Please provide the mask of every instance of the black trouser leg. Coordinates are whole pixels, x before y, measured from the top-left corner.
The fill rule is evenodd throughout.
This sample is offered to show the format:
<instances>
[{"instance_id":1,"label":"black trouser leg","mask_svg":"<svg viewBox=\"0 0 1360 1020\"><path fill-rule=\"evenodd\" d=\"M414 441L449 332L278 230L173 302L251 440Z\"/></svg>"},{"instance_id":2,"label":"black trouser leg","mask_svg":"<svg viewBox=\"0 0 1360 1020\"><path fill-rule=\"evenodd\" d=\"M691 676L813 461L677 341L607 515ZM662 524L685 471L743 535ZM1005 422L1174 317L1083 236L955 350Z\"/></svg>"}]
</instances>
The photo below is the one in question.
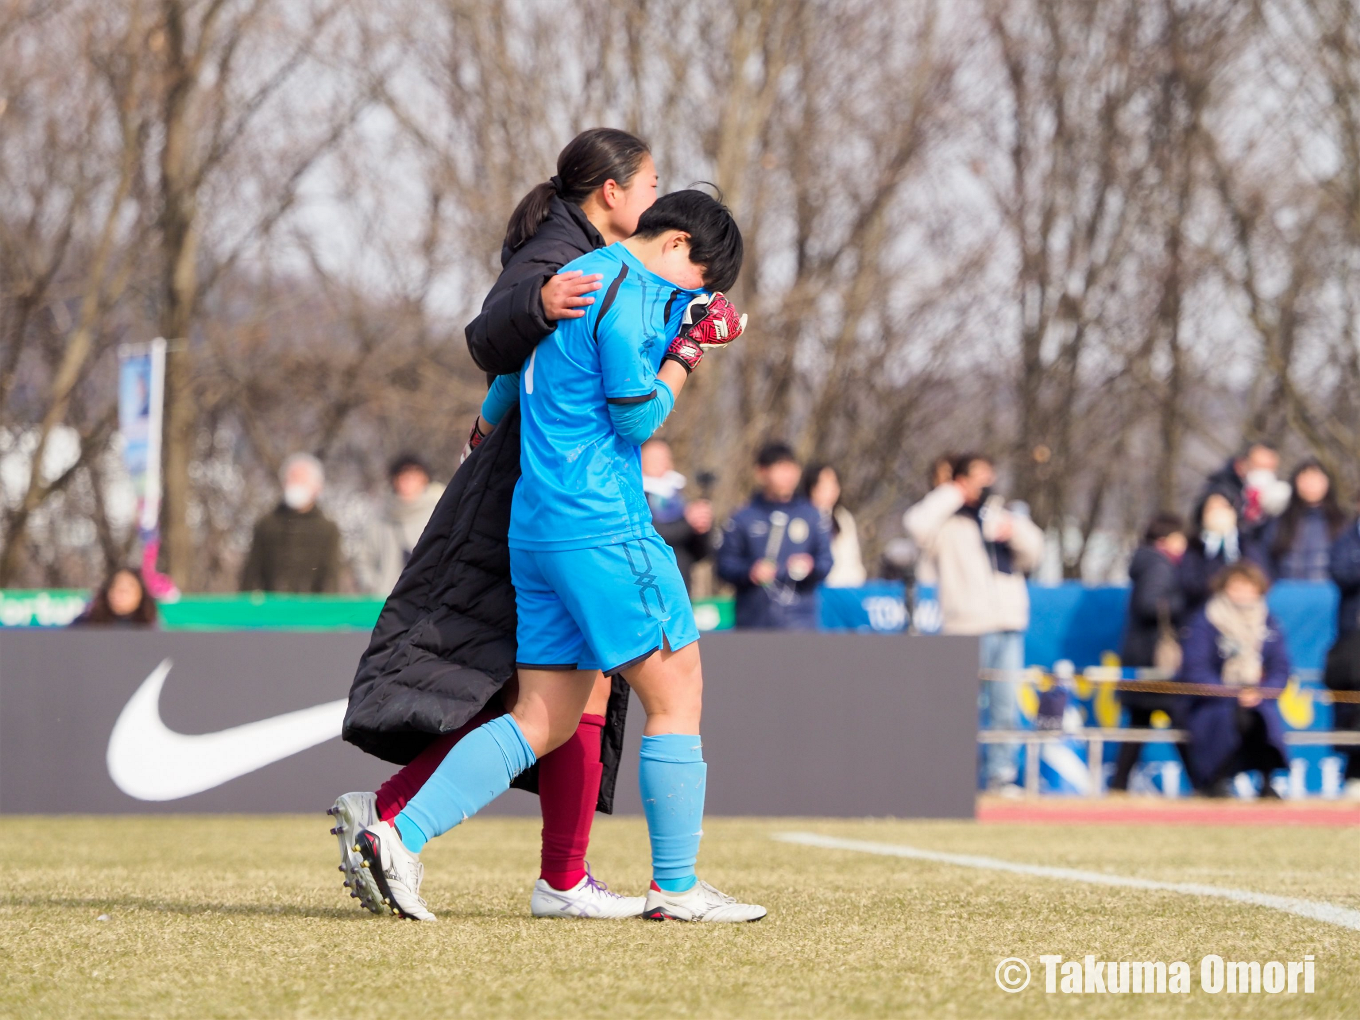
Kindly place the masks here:
<instances>
[{"instance_id":1,"label":"black trouser leg","mask_svg":"<svg viewBox=\"0 0 1360 1020\"><path fill-rule=\"evenodd\" d=\"M1143 745L1132 742L1124 742L1120 746L1116 761L1116 767L1110 785L1110 789L1122 791L1127 789L1129 777L1132 769L1139 760ZM1129 719L1128 729L1143 729L1150 728L1152 710L1138 706L1128 705Z\"/></svg>"},{"instance_id":2,"label":"black trouser leg","mask_svg":"<svg viewBox=\"0 0 1360 1020\"><path fill-rule=\"evenodd\" d=\"M1268 786L1271 771L1285 766L1277 749L1270 744L1264 718L1257 709L1239 706L1237 712L1237 724L1241 740L1236 751L1222 765L1214 778L1216 782L1230 779L1240 772L1257 770L1263 772L1263 781Z\"/></svg>"},{"instance_id":3,"label":"black trouser leg","mask_svg":"<svg viewBox=\"0 0 1360 1020\"><path fill-rule=\"evenodd\" d=\"M1360 705L1349 703L1334 703L1334 728L1339 731L1349 730L1360 731ZM1335 751L1347 757L1343 780L1360 779L1360 745L1336 746Z\"/></svg>"}]
</instances>

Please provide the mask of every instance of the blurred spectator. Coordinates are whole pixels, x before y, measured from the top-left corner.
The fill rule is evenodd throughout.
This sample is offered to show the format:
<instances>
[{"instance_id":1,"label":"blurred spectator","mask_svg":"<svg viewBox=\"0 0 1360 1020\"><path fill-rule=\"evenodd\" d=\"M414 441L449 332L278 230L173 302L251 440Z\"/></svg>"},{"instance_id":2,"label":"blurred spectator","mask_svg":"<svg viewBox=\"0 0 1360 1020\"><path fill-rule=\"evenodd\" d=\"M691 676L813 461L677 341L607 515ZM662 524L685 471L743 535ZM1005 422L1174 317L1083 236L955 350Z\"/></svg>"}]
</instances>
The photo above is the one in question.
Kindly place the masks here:
<instances>
[{"instance_id":1,"label":"blurred spectator","mask_svg":"<svg viewBox=\"0 0 1360 1020\"><path fill-rule=\"evenodd\" d=\"M432 484L430 471L425 462L416 455L407 453L399 456L388 466L389 489L380 514L368 523L361 538L355 562L355 571L360 590L385 596L392 591L444 490L444 485Z\"/></svg>"},{"instance_id":2,"label":"blurred spectator","mask_svg":"<svg viewBox=\"0 0 1360 1020\"><path fill-rule=\"evenodd\" d=\"M932 463L929 475L929 483L932 490L952 480L954 455L946 453L937 457Z\"/></svg>"},{"instance_id":3,"label":"blurred spectator","mask_svg":"<svg viewBox=\"0 0 1360 1020\"><path fill-rule=\"evenodd\" d=\"M324 486L324 470L316 457L303 453L294 453L286 459L280 471L282 502L256 523L251 546L241 574L240 590L304 593L334 592L338 590L340 569L340 536L338 527L322 513L315 504Z\"/></svg>"},{"instance_id":4,"label":"blurred spectator","mask_svg":"<svg viewBox=\"0 0 1360 1020\"><path fill-rule=\"evenodd\" d=\"M1353 521L1341 531L1331 550L1330 575L1340 590L1337 626L1337 640L1328 655L1324 672L1324 684L1332 690L1360 691L1360 522ZM1336 749L1347 756L1344 791L1347 798L1360 799L1360 746L1350 746ZM1333 704L1334 728L1338 730L1360 730L1360 705L1337 702Z\"/></svg>"},{"instance_id":5,"label":"blurred spectator","mask_svg":"<svg viewBox=\"0 0 1360 1020\"><path fill-rule=\"evenodd\" d=\"M1185 726L1189 730L1191 775L1197 789L1212 797L1229 796L1234 775L1258 769L1263 775L1262 797L1278 797L1270 783L1271 771L1286 766L1287 754L1283 739L1283 724L1275 700L1262 698L1260 688L1283 688L1289 676L1289 659L1278 621L1269 613L1265 598L1270 583L1263 569L1244 559L1224 569L1214 580L1212 597L1187 626L1180 679L1188 683L1225 686L1238 689L1237 697L1191 697Z\"/></svg>"},{"instance_id":6,"label":"blurred spectator","mask_svg":"<svg viewBox=\"0 0 1360 1020\"><path fill-rule=\"evenodd\" d=\"M947 453L937 456L931 465L928 477L928 483L932 491L953 480L953 463L955 455ZM914 579L917 586L935 587L938 582L933 563L928 557L920 557L918 549L914 565Z\"/></svg>"},{"instance_id":7,"label":"blurred spectator","mask_svg":"<svg viewBox=\"0 0 1360 1020\"><path fill-rule=\"evenodd\" d=\"M1290 494L1289 485L1276 477L1279 467L1279 454L1274 448L1264 442L1256 442L1247 446L1242 453L1230 460L1219 471L1208 477L1201 503L1213 494L1222 495L1230 504L1238 516L1244 532L1249 532L1285 510Z\"/></svg>"},{"instance_id":8,"label":"blurred spectator","mask_svg":"<svg viewBox=\"0 0 1360 1020\"><path fill-rule=\"evenodd\" d=\"M818 509L797 493L802 471L791 448L782 443L769 443L758 452L757 463L758 492L725 525L716 560L717 575L737 587L736 626L740 628L788 629L817 629L819 607L816 589L832 567L829 529Z\"/></svg>"},{"instance_id":9,"label":"blurred spectator","mask_svg":"<svg viewBox=\"0 0 1360 1020\"><path fill-rule=\"evenodd\" d=\"M139 572L125 566L114 571L96 593L88 606L69 626L75 627L96 626L135 627L155 627L159 618L158 609Z\"/></svg>"},{"instance_id":10,"label":"blurred spectator","mask_svg":"<svg viewBox=\"0 0 1360 1020\"><path fill-rule=\"evenodd\" d=\"M1346 524L1346 516L1338 502L1331 477L1317 460L1308 460L1296 468L1291 479L1291 498L1283 514L1265 524L1259 544L1267 556L1272 575L1276 580L1328 581L1331 546Z\"/></svg>"},{"instance_id":11,"label":"blurred spectator","mask_svg":"<svg viewBox=\"0 0 1360 1020\"><path fill-rule=\"evenodd\" d=\"M1184 612L1187 619L1193 616L1209 598L1213 579L1221 570L1245 557L1262 566L1266 561L1258 541L1239 530L1237 514L1227 496L1219 492L1210 492L1195 513L1194 526L1197 533L1190 541L1178 569L1178 576L1185 603Z\"/></svg>"},{"instance_id":12,"label":"blurred spectator","mask_svg":"<svg viewBox=\"0 0 1360 1020\"><path fill-rule=\"evenodd\" d=\"M825 586L833 588L857 587L864 584L868 574L863 564L855 519L851 513L841 502L841 488L837 472L831 465L814 463L806 468L803 474L800 491L820 512L832 535L831 546L833 565L824 582Z\"/></svg>"},{"instance_id":13,"label":"blurred spectator","mask_svg":"<svg viewBox=\"0 0 1360 1020\"><path fill-rule=\"evenodd\" d=\"M990 459L978 454L962 454L952 464L952 480L938 486L904 515L905 529L920 547L922 560L930 563L937 581L944 633L980 636L981 669L1005 674L982 682L981 705L988 728L1011 730L1018 726L1015 679L1023 668L1024 633L1029 624L1029 601L1024 574L1038 566L1044 550L1044 534L1019 508L1007 509L1004 499L991 491L996 475ZM990 743L986 750L986 781L989 790L1011 792L1017 775L1017 747Z\"/></svg>"},{"instance_id":14,"label":"blurred spectator","mask_svg":"<svg viewBox=\"0 0 1360 1020\"><path fill-rule=\"evenodd\" d=\"M653 516L653 523L659 535L671 547L688 590L691 586L693 565L710 555L714 517L711 503L706 498L687 502L681 494L687 483L685 476L674 470L672 451L668 442L662 439L650 439L641 447L641 466L644 492Z\"/></svg>"},{"instance_id":15,"label":"blurred spectator","mask_svg":"<svg viewBox=\"0 0 1360 1020\"><path fill-rule=\"evenodd\" d=\"M1187 541L1181 519L1175 514L1158 514L1147 527L1143 543L1134 553L1129 569L1131 584L1127 626L1121 657L1123 665L1138 668L1154 668L1171 676L1179 671L1181 655L1177 634L1184 621L1184 598L1177 579L1177 567L1187 548ZM1171 695L1127 691L1118 696L1129 712L1129 728L1149 728L1153 712L1162 711L1170 715L1177 706L1177 699ZM1126 741L1120 747L1110 789L1126 791L1130 774L1140 755L1142 745Z\"/></svg>"}]
</instances>

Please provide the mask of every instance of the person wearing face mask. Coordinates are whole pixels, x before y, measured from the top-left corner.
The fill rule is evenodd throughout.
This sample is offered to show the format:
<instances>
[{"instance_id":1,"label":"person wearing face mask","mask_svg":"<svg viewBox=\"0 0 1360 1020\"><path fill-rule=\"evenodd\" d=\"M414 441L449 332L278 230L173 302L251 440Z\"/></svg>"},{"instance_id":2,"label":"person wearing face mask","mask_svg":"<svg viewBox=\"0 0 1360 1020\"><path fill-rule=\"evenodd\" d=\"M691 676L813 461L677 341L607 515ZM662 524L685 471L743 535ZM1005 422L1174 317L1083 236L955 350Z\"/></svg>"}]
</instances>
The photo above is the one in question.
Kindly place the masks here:
<instances>
[{"instance_id":1,"label":"person wearing face mask","mask_svg":"<svg viewBox=\"0 0 1360 1020\"><path fill-rule=\"evenodd\" d=\"M1280 459L1278 452L1268 443L1257 441L1251 443L1207 479L1202 501L1214 493L1223 496L1237 513L1243 532L1249 532L1259 528L1285 510L1290 498L1290 485L1277 477Z\"/></svg>"},{"instance_id":2,"label":"person wearing face mask","mask_svg":"<svg viewBox=\"0 0 1360 1020\"><path fill-rule=\"evenodd\" d=\"M1029 623L1029 603L1025 574L1037 568L1044 552L1044 535L1017 503L1007 507L1005 500L991 491L996 475L990 458L970 452L956 457L947 480L904 514L904 528L921 550L921 559L937 582L945 633L980 637L980 668L1002 674L982 681L979 711L990 729L1014 729L1018 724L1015 679L1024 666L1024 635ZM1018 747L989 743L985 756L985 780L989 790L1010 795L1016 794Z\"/></svg>"},{"instance_id":3,"label":"person wearing face mask","mask_svg":"<svg viewBox=\"0 0 1360 1020\"><path fill-rule=\"evenodd\" d=\"M250 549L241 573L240 590L300 593L333 593L339 590L340 568L340 535L338 527L316 505L324 486L324 470L317 458L305 453L295 453L286 458L280 470L282 502L256 522Z\"/></svg>"},{"instance_id":4,"label":"person wearing face mask","mask_svg":"<svg viewBox=\"0 0 1360 1020\"><path fill-rule=\"evenodd\" d=\"M1226 495L1211 491L1196 512L1193 520L1198 523L1197 533L1190 541L1177 569L1179 582L1184 598L1184 612L1187 620L1203 607L1210 595L1211 584L1215 576L1226 567L1245 559L1264 567L1265 560L1259 542L1239 529L1239 516Z\"/></svg>"},{"instance_id":5,"label":"person wearing face mask","mask_svg":"<svg viewBox=\"0 0 1360 1020\"><path fill-rule=\"evenodd\" d=\"M1183 663L1178 679L1188 683L1236 688L1237 697L1191 697L1184 726L1190 733L1190 773L1196 789L1211 797L1229 796L1233 778L1241 772L1260 771L1263 777L1261 797L1278 797L1270 782L1271 773L1288 765L1282 722L1275 699L1262 698L1262 688L1283 688L1288 680L1290 665L1283 632L1264 601L1270 583L1262 568L1243 559L1222 570L1213 581L1212 596L1187 626L1183 648Z\"/></svg>"},{"instance_id":6,"label":"person wearing face mask","mask_svg":"<svg viewBox=\"0 0 1360 1020\"><path fill-rule=\"evenodd\" d=\"M653 437L641 446L641 467L643 488L652 517L653 525L674 554L687 590L692 588L693 566L710 555L714 517L711 502L705 498L686 500L683 495L688 479L675 470L671 447L666 440Z\"/></svg>"}]
</instances>

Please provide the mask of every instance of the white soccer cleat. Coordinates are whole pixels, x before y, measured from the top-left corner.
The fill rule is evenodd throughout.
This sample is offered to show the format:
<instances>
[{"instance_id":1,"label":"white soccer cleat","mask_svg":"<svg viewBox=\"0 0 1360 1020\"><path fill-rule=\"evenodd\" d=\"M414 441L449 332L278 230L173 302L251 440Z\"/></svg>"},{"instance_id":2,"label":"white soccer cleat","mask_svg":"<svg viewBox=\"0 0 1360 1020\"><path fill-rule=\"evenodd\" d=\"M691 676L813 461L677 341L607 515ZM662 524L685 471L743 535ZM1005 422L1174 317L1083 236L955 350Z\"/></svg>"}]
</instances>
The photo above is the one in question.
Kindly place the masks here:
<instances>
[{"instance_id":1,"label":"white soccer cleat","mask_svg":"<svg viewBox=\"0 0 1360 1020\"><path fill-rule=\"evenodd\" d=\"M533 916L543 918L556 917L614 919L640 916L646 902L644 897L625 897L610 891L606 885L594 879L587 866L586 876L570 890L559 891L540 878L535 884L530 905Z\"/></svg>"},{"instance_id":2,"label":"white soccer cleat","mask_svg":"<svg viewBox=\"0 0 1360 1020\"><path fill-rule=\"evenodd\" d=\"M344 876L344 885L350 892L351 897L358 898L363 906L376 913L385 914L389 912L382 902L382 895L374 879L361 865L361 857L354 848L359 834L364 828L378 821L375 794L368 792L352 792L341 795L327 812L337 822L330 832L337 837L340 853L340 870Z\"/></svg>"},{"instance_id":3,"label":"white soccer cleat","mask_svg":"<svg viewBox=\"0 0 1360 1020\"><path fill-rule=\"evenodd\" d=\"M682 893L670 893L654 888L649 889L642 915L645 919L732 923L758 921L767 915L766 909L758 905L739 903L735 898L721 892L705 882L699 880L692 888Z\"/></svg>"},{"instance_id":4,"label":"white soccer cleat","mask_svg":"<svg viewBox=\"0 0 1360 1020\"><path fill-rule=\"evenodd\" d=\"M432 921L436 919L419 896L419 890L423 875L423 866L417 857L404 846L396 829L391 823L379 821L360 831L353 849L361 858L361 868L372 876L378 887L383 912L414 920Z\"/></svg>"}]
</instances>

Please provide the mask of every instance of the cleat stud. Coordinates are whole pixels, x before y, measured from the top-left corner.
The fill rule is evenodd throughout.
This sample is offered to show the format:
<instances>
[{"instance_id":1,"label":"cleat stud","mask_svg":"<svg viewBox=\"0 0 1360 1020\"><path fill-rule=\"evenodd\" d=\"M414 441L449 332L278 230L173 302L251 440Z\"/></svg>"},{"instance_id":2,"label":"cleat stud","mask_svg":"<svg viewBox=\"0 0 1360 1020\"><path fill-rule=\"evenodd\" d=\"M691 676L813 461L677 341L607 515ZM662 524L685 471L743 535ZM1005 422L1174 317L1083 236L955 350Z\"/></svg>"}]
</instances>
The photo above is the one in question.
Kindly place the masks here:
<instances>
[{"instance_id":1,"label":"cleat stud","mask_svg":"<svg viewBox=\"0 0 1360 1020\"><path fill-rule=\"evenodd\" d=\"M390 900L389 898L385 897L384 896L383 901L384 905L391 905Z\"/></svg>"},{"instance_id":2,"label":"cleat stud","mask_svg":"<svg viewBox=\"0 0 1360 1020\"><path fill-rule=\"evenodd\" d=\"M369 869L370 866L368 860L363 860L360 866L365 869Z\"/></svg>"},{"instance_id":3,"label":"cleat stud","mask_svg":"<svg viewBox=\"0 0 1360 1020\"><path fill-rule=\"evenodd\" d=\"M356 892L351 891L350 896L352 898L358 898L359 894Z\"/></svg>"},{"instance_id":4,"label":"cleat stud","mask_svg":"<svg viewBox=\"0 0 1360 1020\"><path fill-rule=\"evenodd\" d=\"M394 907L392 909L392 913L395 915L400 916L400 912L398 908Z\"/></svg>"},{"instance_id":5,"label":"cleat stud","mask_svg":"<svg viewBox=\"0 0 1360 1020\"><path fill-rule=\"evenodd\" d=\"M352 851L356 853L360 852L360 847L358 843L356 843L351 847Z\"/></svg>"},{"instance_id":6,"label":"cleat stud","mask_svg":"<svg viewBox=\"0 0 1360 1020\"><path fill-rule=\"evenodd\" d=\"M343 873L345 869L344 865L339 865L337 869Z\"/></svg>"}]
</instances>

